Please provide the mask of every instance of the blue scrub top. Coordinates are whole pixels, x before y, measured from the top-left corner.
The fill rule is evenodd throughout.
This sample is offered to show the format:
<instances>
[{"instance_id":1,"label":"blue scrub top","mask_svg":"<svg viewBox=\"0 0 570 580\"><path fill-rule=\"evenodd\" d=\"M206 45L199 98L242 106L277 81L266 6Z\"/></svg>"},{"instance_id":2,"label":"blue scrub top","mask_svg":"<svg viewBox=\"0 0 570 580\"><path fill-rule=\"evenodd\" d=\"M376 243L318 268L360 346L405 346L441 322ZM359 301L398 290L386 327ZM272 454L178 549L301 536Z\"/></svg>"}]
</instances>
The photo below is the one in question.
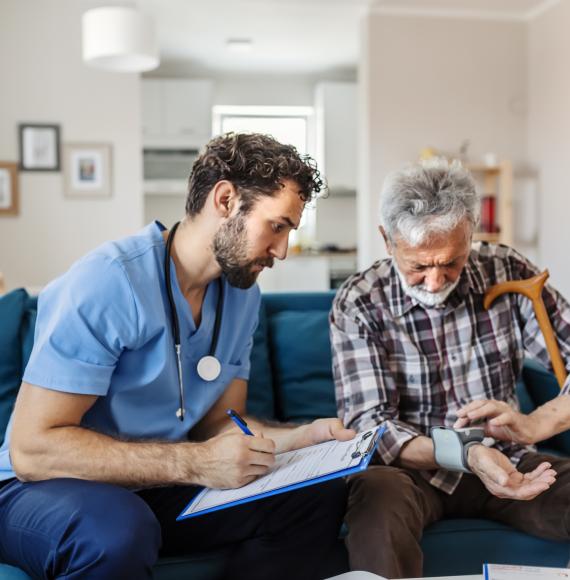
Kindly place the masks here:
<instances>
[{"instance_id":1,"label":"blue scrub top","mask_svg":"<svg viewBox=\"0 0 570 580\"><path fill-rule=\"evenodd\" d=\"M196 366L199 359L209 353L215 320L219 285L216 279L208 285L204 298L200 325L196 329L189 305L181 293L172 259L170 263L173 294L179 316L185 395L186 418L182 423L175 415L179 405L179 384L169 308L163 270L165 245L161 232L166 228L154 221L136 235L103 245L75 263L68 272L48 285L39 297L33 350L23 378L25 382L57 391L99 396L95 403L82 419L82 426L116 437L175 441L187 439L187 433L208 411L235 378L247 380L249 376L249 359L259 311L260 293L257 284L246 290L234 288L222 277L224 300L216 356L221 362L222 371L218 379L207 383L198 376ZM0 451L0 480L14 477L8 453L12 419Z\"/></svg>"}]
</instances>

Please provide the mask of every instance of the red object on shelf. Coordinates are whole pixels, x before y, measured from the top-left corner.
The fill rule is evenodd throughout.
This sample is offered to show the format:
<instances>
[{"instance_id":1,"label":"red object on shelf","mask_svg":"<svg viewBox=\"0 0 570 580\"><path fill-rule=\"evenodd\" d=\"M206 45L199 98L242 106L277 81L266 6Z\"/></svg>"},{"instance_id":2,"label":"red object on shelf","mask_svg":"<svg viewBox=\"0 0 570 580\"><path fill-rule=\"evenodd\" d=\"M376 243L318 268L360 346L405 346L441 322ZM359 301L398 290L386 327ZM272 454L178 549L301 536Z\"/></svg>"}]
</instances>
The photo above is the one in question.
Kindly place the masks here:
<instances>
[{"instance_id":1,"label":"red object on shelf","mask_svg":"<svg viewBox=\"0 0 570 580\"><path fill-rule=\"evenodd\" d=\"M480 230L485 233L497 233L498 229L495 222L496 216L496 197L489 195L487 196L483 196L481 202L481 213Z\"/></svg>"}]
</instances>

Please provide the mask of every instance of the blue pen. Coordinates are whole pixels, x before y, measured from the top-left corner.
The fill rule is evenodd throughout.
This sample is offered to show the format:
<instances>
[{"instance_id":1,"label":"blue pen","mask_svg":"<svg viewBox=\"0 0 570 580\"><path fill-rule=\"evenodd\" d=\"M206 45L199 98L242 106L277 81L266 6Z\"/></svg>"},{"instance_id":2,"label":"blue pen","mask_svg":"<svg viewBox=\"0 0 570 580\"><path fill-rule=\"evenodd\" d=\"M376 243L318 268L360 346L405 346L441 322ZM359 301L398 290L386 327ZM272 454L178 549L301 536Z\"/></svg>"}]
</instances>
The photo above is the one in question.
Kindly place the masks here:
<instances>
[{"instance_id":1,"label":"blue pen","mask_svg":"<svg viewBox=\"0 0 570 580\"><path fill-rule=\"evenodd\" d=\"M254 435L248 427L245 421L237 412L232 409L228 409L225 413L229 416L245 435L254 436Z\"/></svg>"}]
</instances>

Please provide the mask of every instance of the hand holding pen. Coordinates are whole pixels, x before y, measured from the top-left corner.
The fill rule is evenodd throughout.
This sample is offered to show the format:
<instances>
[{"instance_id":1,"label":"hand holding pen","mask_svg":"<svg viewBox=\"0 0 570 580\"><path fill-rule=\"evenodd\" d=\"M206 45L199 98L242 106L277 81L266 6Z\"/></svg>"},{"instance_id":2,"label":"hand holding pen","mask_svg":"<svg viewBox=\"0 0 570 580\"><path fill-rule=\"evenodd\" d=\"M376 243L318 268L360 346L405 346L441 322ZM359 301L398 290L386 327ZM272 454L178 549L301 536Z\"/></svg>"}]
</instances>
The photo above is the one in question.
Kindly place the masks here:
<instances>
[{"instance_id":1,"label":"hand holding pen","mask_svg":"<svg viewBox=\"0 0 570 580\"><path fill-rule=\"evenodd\" d=\"M240 429L245 435L254 436L254 434L249 428L245 421L236 411L232 409L227 409L226 413L229 417Z\"/></svg>"},{"instance_id":2,"label":"hand holding pen","mask_svg":"<svg viewBox=\"0 0 570 580\"><path fill-rule=\"evenodd\" d=\"M275 442L271 439L257 436L251 431L242 417L233 410L229 409L226 412L228 416L239 428L241 432L237 433L235 429L228 430L200 444L205 451L200 464L200 484L210 488L224 489L240 487L267 473L275 461Z\"/></svg>"}]
</instances>

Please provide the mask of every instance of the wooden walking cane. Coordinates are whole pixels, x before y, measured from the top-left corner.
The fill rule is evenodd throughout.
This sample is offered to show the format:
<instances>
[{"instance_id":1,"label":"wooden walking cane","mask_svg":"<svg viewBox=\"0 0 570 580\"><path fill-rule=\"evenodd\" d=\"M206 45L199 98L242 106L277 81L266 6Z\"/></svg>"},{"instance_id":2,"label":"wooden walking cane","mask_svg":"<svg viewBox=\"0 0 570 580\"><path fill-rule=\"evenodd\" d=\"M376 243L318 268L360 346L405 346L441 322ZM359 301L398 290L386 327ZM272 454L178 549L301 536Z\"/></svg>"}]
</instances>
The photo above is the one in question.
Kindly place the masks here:
<instances>
[{"instance_id":1,"label":"wooden walking cane","mask_svg":"<svg viewBox=\"0 0 570 580\"><path fill-rule=\"evenodd\" d=\"M556 378L561 389L565 382L567 376L566 369L559 348L556 337L542 298L542 291L545 283L549 276L548 269L540 274L525 280L521 280L509 281L497 284L487 290L484 297L484 306L487 310L494 300L499 296L505 293L518 293L522 294L531 300L538 323L544 337L547 349L550 356Z\"/></svg>"}]
</instances>

